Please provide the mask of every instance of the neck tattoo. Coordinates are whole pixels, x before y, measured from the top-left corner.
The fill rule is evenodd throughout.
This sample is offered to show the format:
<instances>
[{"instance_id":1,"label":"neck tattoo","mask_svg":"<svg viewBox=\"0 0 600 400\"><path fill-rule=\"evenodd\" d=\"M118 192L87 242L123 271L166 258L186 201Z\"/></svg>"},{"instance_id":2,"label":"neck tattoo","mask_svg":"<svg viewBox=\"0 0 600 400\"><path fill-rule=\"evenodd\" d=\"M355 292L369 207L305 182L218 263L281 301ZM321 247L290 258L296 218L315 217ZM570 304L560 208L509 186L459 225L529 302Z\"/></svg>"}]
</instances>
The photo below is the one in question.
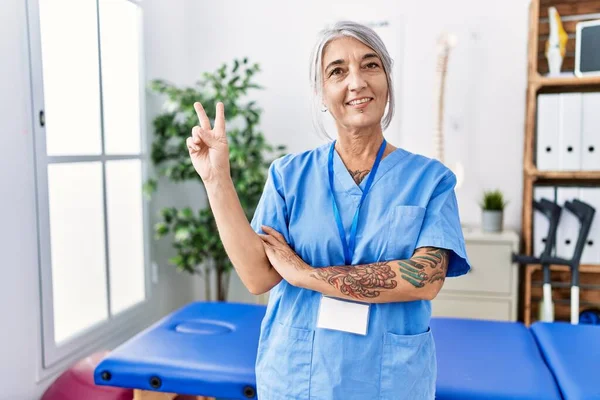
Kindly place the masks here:
<instances>
[{"instance_id":1,"label":"neck tattoo","mask_svg":"<svg viewBox=\"0 0 600 400\"><path fill-rule=\"evenodd\" d=\"M348 170L348 171L356 183L356 184L360 184L365 177L369 172L371 170L359 170L351 171L353 170Z\"/></svg>"}]
</instances>

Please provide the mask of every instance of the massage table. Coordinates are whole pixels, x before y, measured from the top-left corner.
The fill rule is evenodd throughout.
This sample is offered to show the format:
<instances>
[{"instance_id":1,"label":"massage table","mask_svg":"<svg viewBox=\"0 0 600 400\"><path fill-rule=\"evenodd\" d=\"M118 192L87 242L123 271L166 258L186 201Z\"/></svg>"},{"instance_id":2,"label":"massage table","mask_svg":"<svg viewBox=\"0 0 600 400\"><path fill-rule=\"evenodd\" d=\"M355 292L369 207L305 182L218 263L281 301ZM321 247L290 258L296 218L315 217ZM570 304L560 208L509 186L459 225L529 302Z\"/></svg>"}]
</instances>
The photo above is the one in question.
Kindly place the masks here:
<instances>
[{"instance_id":1,"label":"massage table","mask_svg":"<svg viewBox=\"0 0 600 400\"><path fill-rule=\"evenodd\" d=\"M434 338L438 363L438 375L436 389L436 399L445 400L465 400L480 399L499 400L503 399L524 400L543 399L547 400L562 399L551 372L547 367L530 330L520 323L495 321L445 318L433 318L431 322L431 330Z\"/></svg>"},{"instance_id":2,"label":"massage table","mask_svg":"<svg viewBox=\"0 0 600 400\"><path fill-rule=\"evenodd\" d=\"M564 399L576 399L581 400L600 399L600 325L574 325L566 323L536 323L531 326L531 330L545 359L557 382Z\"/></svg>"},{"instance_id":3,"label":"massage table","mask_svg":"<svg viewBox=\"0 0 600 400\"><path fill-rule=\"evenodd\" d=\"M210 302L194 302L172 313L118 347L99 363L94 372L95 384L135 389L133 397L137 400L171 400L177 395L194 395L201 399L205 396L232 399L256 399L255 374L255 363L261 322L266 310L264 305ZM156 393L166 393L158 397Z\"/></svg>"},{"instance_id":4,"label":"massage table","mask_svg":"<svg viewBox=\"0 0 600 400\"><path fill-rule=\"evenodd\" d=\"M572 325L565 323L534 323L529 330L522 323L450 318L432 318L431 328L435 343L438 362L436 399L447 400L487 399L491 400L568 399L600 399L600 378L593 366L600 358L600 325ZM109 353L94 371L95 384L135 389L135 400L172 399L178 394L204 396L221 399L257 399L254 367L261 322L266 310L265 306L239 303L197 302L186 306L164 318Z\"/></svg>"}]
</instances>

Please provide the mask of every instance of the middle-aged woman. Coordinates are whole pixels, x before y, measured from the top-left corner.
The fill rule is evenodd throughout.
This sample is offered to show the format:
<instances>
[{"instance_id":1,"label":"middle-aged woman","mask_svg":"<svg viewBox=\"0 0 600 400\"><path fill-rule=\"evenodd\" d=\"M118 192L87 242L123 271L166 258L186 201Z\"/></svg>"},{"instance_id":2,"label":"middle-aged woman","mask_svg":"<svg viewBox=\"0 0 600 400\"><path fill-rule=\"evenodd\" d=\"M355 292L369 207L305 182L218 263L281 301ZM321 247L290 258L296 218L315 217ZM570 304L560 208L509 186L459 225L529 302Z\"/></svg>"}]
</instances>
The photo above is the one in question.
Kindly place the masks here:
<instances>
[{"instance_id":1,"label":"middle-aged woman","mask_svg":"<svg viewBox=\"0 0 600 400\"><path fill-rule=\"evenodd\" d=\"M201 125L194 128L187 144L193 164L204 182L222 242L240 278L251 293L260 294L270 291L269 301L261 329L256 366L257 390L259 400L308 399L332 400L411 399L434 399L437 368L434 341L429 326L431 311L430 302L441 289L445 278L465 274L469 269L454 190L456 178L441 162L394 147L382 136L393 115L394 103L390 56L378 35L370 28L346 20L321 33L313 54L310 76L315 95L316 113L329 112L335 121L338 139L308 151L284 156L271 163L264 191L250 225L240 205L230 174L223 104L218 103L216 120L212 128L200 103L194 103ZM324 131L322 122L316 128Z\"/></svg>"}]
</instances>

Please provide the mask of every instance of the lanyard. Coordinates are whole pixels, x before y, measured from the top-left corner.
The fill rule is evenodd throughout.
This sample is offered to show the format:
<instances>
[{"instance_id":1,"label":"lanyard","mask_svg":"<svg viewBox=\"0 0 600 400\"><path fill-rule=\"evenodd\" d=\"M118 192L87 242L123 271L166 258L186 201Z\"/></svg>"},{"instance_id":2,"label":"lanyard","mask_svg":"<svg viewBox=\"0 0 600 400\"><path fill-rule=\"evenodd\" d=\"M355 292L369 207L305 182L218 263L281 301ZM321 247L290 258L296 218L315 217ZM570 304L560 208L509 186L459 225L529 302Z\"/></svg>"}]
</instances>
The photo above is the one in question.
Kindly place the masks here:
<instances>
[{"instance_id":1,"label":"lanyard","mask_svg":"<svg viewBox=\"0 0 600 400\"><path fill-rule=\"evenodd\" d=\"M329 151L328 166L330 190L332 198L333 210L344 252L345 261L345 265L351 265L352 259L354 252L356 235L359 213L365 198L369 191L378 168L384 151L386 146L386 140L384 139L381 145L372 169L369 175L359 203L356 209L352 224L350 235L349 244L346 242L346 238L344 228L336 202L335 198L333 180L333 154L336 140L334 140Z\"/></svg>"}]
</instances>

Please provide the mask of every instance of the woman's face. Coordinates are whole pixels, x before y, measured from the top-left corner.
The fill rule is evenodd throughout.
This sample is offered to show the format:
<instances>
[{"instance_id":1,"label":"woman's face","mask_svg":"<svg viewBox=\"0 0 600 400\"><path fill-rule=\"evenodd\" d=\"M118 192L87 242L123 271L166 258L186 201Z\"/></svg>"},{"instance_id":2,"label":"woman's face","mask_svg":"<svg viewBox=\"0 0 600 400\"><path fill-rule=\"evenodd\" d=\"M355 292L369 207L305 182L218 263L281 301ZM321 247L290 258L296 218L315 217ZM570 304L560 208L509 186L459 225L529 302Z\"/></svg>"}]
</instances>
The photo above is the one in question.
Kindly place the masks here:
<instances>
[{"instance_id":1,"label":"woman's face","mask_svg":"<svg viewBox=\"0 0 600 400\"><path fill-rule=\"evenodd\" d=\"M326 47L322 58L323 78L323 101L339 127L351 130L364 128L380 124L388 100L388 85L382 62L372 49L350 36L333 40Z\"/></svg>"}]
</instances>

